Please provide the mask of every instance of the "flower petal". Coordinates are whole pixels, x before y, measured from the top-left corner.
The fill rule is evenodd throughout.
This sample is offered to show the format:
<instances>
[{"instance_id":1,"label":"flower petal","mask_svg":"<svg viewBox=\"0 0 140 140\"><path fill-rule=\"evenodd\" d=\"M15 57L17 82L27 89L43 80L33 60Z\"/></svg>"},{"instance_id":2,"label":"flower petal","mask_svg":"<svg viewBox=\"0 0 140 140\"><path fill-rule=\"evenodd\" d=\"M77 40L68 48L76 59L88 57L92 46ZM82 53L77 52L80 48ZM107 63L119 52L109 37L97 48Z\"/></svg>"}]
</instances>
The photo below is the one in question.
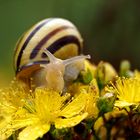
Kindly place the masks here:
<instances>
[{"instance_id":1,"label":"flower petal","mask_svg":"<svg viewBox=\"0 0 140 140\"><path fill-rule=\"evenodd\" d=\"M86 104L86 98L87 96L86 95L81 93L82 94L80 94L74 99L73 100L73 101L66 106L60 113L59 116L62 116L68 118L76 115L80 113L84 108Z\"/></svg>"},{"instance_id":2,"label":"flower petal","mask_svg":"<svg viewBox=\"0 0 140 140\"><path fill-rule=\"evenodd\" d=\"M19 133L19 140L35 140L40 137L41 137L46 133L49 131L50 127L50 125L48 124L44 124L41 123L27 127L22 131Z\"/></svg>"},{"instance_id":3,"label":"flower petal","mask_svg":"<svg viewBox=\"0 0 140 140\"><path fill-rule=\"evenodd\" d=\"M82 115L78 115L74 117L66 119L60 119L62 118L56 119L55 123L55 127L58 129L69 127L72 127L76 125L86 118L88 115L88 113L83 113Z\"/></svg>"},{"instance_id":4,"label":"flower petal","mask_svg":"<svg viewBox=\"0 0 140 140\"><path fill-rule=\"evenodd\" d=\"M11 135L12 135L13 132L24 127L34 124L37 122L38 122L38 118L31 114L27 115L28 114L25 114L21 113L23 114L18 114L17 111L15 115L16 116L8 116L4 118L4 117L0 119L0 140L2 139L6 139L7 138ZM19 118L18 116L19 115Z\"/></svg>"},{"instance_id":5,"label":"flower petal","mask_svg":"<svg viewBox=\"0 0 140 140\"><path fill-rule=\"evenodd\" d=\"M122 107L126 106L130 106L136 103L130 103L126 101L119 100L115 102L115 106Z\"/></svg>"},{"instance_id":6,"label":"flower petal","mask_svg":"<svg viewBox=\"0 0 140 140\"><path fill-rule=\"evenodd\" d=\"M9 127L12 125L9 125L10 120L11 122L11 117L8 116L4 118L4 117L1 116L0 119L0 140L2 140L7 139L11 134L12 136L13 129Z\"/></svg>"}]
</instances>

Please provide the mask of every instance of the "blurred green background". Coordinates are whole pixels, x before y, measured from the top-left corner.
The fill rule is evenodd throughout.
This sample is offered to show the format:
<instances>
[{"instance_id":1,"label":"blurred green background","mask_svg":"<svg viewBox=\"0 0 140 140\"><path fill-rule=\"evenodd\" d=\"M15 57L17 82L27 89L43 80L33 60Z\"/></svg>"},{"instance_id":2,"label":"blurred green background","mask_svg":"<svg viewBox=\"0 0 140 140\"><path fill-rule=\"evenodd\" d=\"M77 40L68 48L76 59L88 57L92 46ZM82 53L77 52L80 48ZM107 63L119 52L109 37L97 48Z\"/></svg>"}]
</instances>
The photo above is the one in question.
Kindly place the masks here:
<instances>
[{"instance_id":1,"label":"blurred green background","mask_svg":"<svg viewBox=\"0 0 140 140\"><path fill-rule=\"evenodd\" d=\"M73 22L78 28L82 35L84 39L84 50L85 54L91 54L92 60L96 65L100 60L108 61L114 65L118 70L119 64L122 59L129 59L132 64L132 68L140 68L140 62L139 64L140 54L140 0L68 0L6 0L0 0L0 85L7 83L14 77L13 62L13 55L15 44L18 39L24 31L25 31L37 22L45 18L54 17L60 17L65 18Z\"/></svg>"}]
</instances>

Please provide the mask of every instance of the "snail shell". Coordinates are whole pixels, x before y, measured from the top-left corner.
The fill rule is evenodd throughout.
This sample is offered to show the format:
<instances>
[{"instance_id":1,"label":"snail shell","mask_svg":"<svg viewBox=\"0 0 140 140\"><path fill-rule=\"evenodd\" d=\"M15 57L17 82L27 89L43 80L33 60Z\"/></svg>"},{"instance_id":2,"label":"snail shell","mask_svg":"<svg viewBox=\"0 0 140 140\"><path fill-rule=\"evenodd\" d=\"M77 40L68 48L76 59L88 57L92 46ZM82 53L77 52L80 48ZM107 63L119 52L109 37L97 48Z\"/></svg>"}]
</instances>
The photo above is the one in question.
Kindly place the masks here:
<instances>
[{"instance_id":1,"label":"snail shell","mask_svg":"<svg viewBox=\"0 0 140 140\"><path fill-rule=\"evenodd\" d=\"M46 49L53 54L58 58L62 59L66 59L81 54L83 45L83 40L79 32L75 26L69 21L64 19L58 18L48 18L36 24L25 33L22 36L17 43L16 46L14 57L14 67L16 75L16 77L20 79L24 79L30 77L33 73L39 69L40 69L40 64L47 64L49 61L47 57L44 53L45 48Z\"/></svg>"},{"instance_id":2,"label":"snail shell","mask_svg":"<svg viewBox=\"0 0 140 140\"><path fill-rule=\"evenodd\" d=\"M88 55L80 55L82 51L83 45L83 40L79 32L75 26L69 21L64 19L58 18L51 18L41 21L36 24L30 29L25 33L22 36L17 43L16 46L14 57L14 66L17 79L19 79L29 84L31 78L33 78L36 87L41 86L43 86L48 87L60 92L63 90L65 83L73 80L76 79L80 71L83 69L84 65L83 60L86 58L90 58L90 56Z\"/></svg>"}]
</instances>

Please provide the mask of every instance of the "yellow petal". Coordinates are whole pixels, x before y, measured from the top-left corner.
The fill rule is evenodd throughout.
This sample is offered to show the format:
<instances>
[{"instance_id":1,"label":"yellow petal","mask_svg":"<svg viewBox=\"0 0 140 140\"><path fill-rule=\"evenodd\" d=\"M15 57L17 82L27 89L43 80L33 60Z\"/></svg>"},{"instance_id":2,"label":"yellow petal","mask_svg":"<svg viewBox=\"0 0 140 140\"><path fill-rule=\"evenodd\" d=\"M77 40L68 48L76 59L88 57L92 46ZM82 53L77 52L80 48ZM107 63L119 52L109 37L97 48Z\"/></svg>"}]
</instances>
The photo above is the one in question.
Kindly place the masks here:
<instances>
[{"instance_id":1,"label":"yellow petal","mask_svg":"<svg viewBox=\"0 0 140 140\"><path fill-rule=\"evenodd\" d=\"M66 106L60 113L59 116L62 116L68 118L74 116L78 114L84 109L86 102L86 95L81 93L82 94L80 94L74 99L73 100L73 101Z\"/></svg>"},{"instance_id":2,"label":"yellow petal","mask_svg":"<svg viewBox=\"0 0 140 140\"><path fill-rule=\"evenodd\" d=\"M12 128L16 129L15 130L31 125L36 123L40 120L39 119L35 117L33 118L24 118L26 119L22 118L17 120L13 120L12 124Z\"/></svg>"},{"instance_id":3,"label":"yellow petal","mask_svg":"<svg viewBox=\"0 0 140 140\"><path fill-rule=\"evenodd\" d=\"M136 103L132 103L125 101L124 101L119 100L115 102L115 106L122 107L126 106L130 106Z\"/></svg>"},{"instance_id":4,"label":"yellow petal","mask_svg":"<svg viewBox=\"0 0 140 140\"><path fill-rule=\"evenodd\" d=\"M41 123L27 127L22 131L19 133L19 140L35 140L40 137L41 137L46 133L49 131L50 127L50 125L48 124L44 124Z\"/></svg>"},{"instance_id":5,"label":"yellow petal","mask_svg":"<svg viewBox=\"0 0 140 140\"><path fill-rule=\"evenodd\" d=\"M12 126L8 123L11 121L11 117L8 116L4 118L4 117L1 116L0 121L0 140L2 140L7 139L11 134L12 136L13 129L9 127Z\"/></svg>"},{"instance_id":6,"label":"yellow petal","mask_svg":"<svg viewBox=\"0 0 140 140\"><path fill-rule=\"evenodd\" d=\"M25 114L22 112L26 112L21 109L20 108L17 112L9 114L4 114L6 115L1 116L0 123L0 137L1 135L2 139L4 139L8 138L11 134L12 136L12 133L16 130L25 126L26 126L26 121L23 121L22 125L20 122L20 120L17 124L14 122L18 122L14 120L16 117L17 115L17 118L24 115Z\"/></svg>"},{"instance_id":7,"label":"yellow petal","mask_svg":"<svg viewBox=\"0 0 140 140\"><path fill-rule=\"evenodd\" d=\"M56 119L55 123L55 127L58 129L69 127L72 127L78 124L88 116L88 113L83 113L82 115L78 115L74 117L66 119L60 119L62 118Z\"/></svg>"},{"instance_id":8,"label":"yellow petal","mask_svg":"<svg viewBox=\"0 0 140 140\"><path fill-rule=\"evenodd\" d=\"M16 130L22 128L26 126L28 126L32 124L37 123L39 119L38 118L36 115L29 113L28 112L28 111L22 108L20 109L18 109L16 113L12 115L12 119L14 120L11 120L11 122L12 128Z\"/></svg>"}]
</instances>

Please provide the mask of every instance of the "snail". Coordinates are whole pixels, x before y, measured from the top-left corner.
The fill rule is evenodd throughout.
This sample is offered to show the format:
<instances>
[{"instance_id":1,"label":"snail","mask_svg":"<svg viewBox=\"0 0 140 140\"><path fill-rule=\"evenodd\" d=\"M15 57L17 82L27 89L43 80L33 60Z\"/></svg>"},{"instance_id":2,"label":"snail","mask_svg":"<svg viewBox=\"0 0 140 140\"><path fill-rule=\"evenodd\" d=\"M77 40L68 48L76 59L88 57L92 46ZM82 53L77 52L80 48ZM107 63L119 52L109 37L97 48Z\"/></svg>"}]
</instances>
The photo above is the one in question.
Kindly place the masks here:
<instances>
[{"instance_id":1,"label":"snail","mask_svg":"<svg viewBox=\"0 0 140 140\"><path fill-rule=\"evenodd\" d=\"M66 82L72 81L76 79L80 71L83 69L84 65L83 60L91 57L88 55L81 55L83 46L83 40L79 32L75 26L74 24L69 21L61 18L49 18L44 20L43 20L36 24L26 32L24 33L17 43L14 55L14 67L16 75L16 78L25 82L29 84L30 79L32 78L34 83L36 87L44 86L55 90L61 92L63 89Z\"/></svg>"}]
</instances>

